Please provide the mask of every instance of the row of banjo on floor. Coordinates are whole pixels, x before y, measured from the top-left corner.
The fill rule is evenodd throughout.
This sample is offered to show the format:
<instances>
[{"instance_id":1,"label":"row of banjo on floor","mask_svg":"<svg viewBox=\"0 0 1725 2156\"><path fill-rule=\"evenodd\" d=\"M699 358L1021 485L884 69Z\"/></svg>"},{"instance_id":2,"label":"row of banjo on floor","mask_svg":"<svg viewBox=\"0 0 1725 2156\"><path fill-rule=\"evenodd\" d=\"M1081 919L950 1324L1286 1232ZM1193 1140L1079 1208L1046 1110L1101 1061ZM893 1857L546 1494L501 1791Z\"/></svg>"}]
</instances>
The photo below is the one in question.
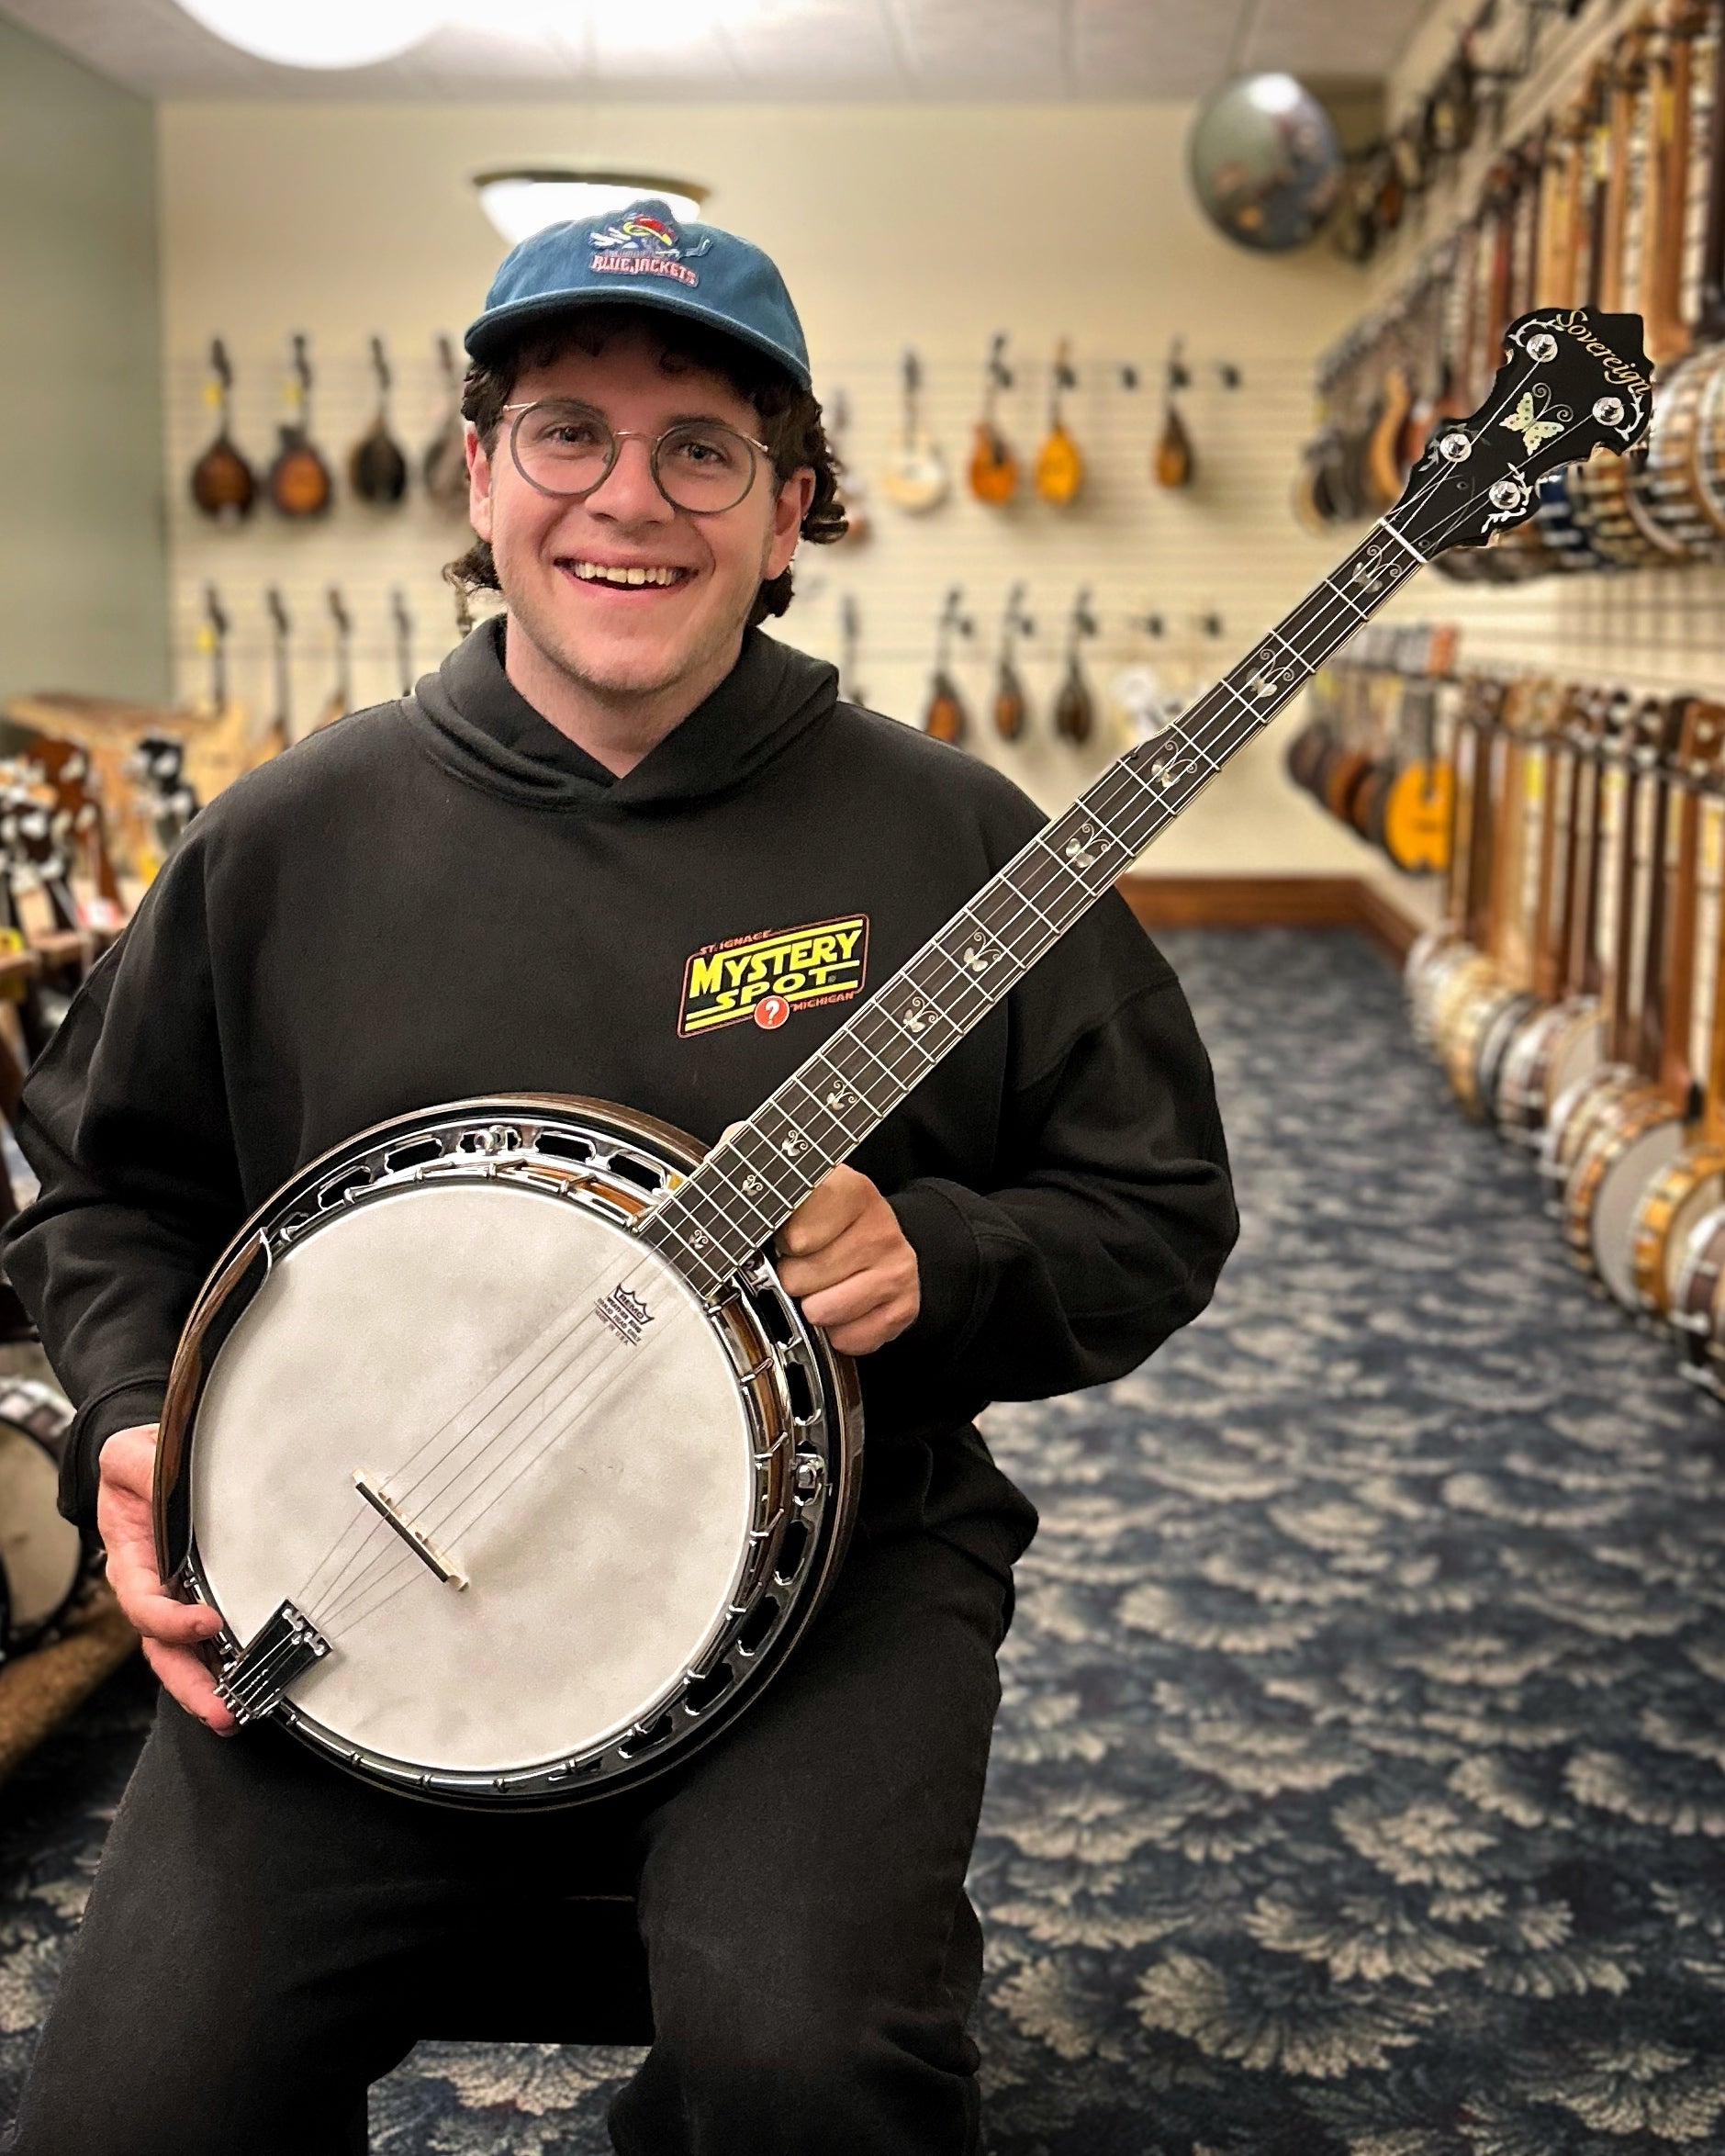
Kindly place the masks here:
<instances>
[{"instance_id":1,"label":"row of banjo on floor","mask_svg":"<svg viewBox=\"0 0 1725 2156\"><path fill-rule=\"evenodd\" d=\"M1406 976L1416 1028L1438 1056L1464 1107L1535 1157L1575 1262L1630 1311L1675 1331L1694 1376L1725 1398L1725 704L1686 695L1644 695L1533 677L1504 680L1479 674L1460 684L1452 713L1453 817L1445 919L1410 951Z\"/></svg>"}]
</instances>

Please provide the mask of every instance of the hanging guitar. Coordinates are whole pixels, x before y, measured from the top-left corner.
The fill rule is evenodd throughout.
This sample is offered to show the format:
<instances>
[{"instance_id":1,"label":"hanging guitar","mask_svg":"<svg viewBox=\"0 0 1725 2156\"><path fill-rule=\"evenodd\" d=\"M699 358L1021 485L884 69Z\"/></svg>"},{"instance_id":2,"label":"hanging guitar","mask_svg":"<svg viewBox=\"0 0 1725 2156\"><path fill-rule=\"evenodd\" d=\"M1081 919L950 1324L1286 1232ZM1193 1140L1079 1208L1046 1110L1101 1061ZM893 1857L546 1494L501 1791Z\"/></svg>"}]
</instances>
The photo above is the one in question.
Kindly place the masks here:
<instances>
[{"instance_id":1,"label":"hanging guitar","mask_svg":"<svg viewBox=\"0 0 1725 2156\"><path fill-rule=\"evenodd\" d=\"M902 367L903 406L901 432L880 476L881 492L897 507L913 514L924 514L939 506L947 498L950 484L943 455L923 421L921 410L922 369L916 354L906 351Z\"/></svg>"},{"instance_id":2,"label":"hanging guitar","mask_svg":"<svg viewBox=\"0 0 1725 2156\"><path fill-rule=\"evenodd\" d=\"M1637 318L1555 309L1519 319L1483 408L1440 432L1394 508L1176 724L1116 759L736 1126L710 1149L628 1107L586 1099L516 1095L430 1106L364 1131L302 1168L237 1234L191 1309L162 1409L153 1500L159 1571L222 1616L215 1655L223 1697L242 1722L271 1715L327 1757L387 1790L476 1807L543 1806L599 1796L678 1764L753 1702L792 1649L837 1572L857 1499L862 1440L856 1373L782 1288L769 1252L792 1210L986 1016L1341 644L1442 547L1480 544L1530 512L1541 472L1642 435L1650 400ZM1525 427L1517 414L1531 394L1542 418Z\"/></svg>"}]
</instances>

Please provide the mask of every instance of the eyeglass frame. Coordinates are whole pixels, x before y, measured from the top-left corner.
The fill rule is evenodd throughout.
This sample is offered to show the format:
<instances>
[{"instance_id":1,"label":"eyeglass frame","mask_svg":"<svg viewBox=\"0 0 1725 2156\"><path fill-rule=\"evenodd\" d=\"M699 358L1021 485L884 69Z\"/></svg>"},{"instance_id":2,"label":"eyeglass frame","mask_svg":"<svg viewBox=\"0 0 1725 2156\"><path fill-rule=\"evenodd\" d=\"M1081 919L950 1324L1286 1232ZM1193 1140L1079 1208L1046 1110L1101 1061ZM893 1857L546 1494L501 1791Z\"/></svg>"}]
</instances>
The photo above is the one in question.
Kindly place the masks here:
<instances>
[{"instance_id":1,"label":"eyeglass frame","mask_svg":"<svg viewBox=\"0 0 1725 2156\"><path fill-rule=\"evenodd\" d=\"M499 413L516 412L510 437L510 458L522 480L550 500L584 500L604 485L616 469L622 442L637 438L648 444L649 469L656 488L670 507L681 513L701 516L723 515L741 506L752 490L759 468L757 454L772 464L772 447L722 421L680 420L654 436L638 430L616 430L600 409L577 399L554 397L501 405ZM568 404L591 412L604 423L612 444L612 451L599 477L583 490L565 491L545 488L526 470L518 452L518 435L526 413L543 405ZM665 439L683 427L705 424L722 428L745 443L752 454L748 481L735 500L722 509L695 509L676 500L665 488L658 471L658 451Z\"/></svg>"}]
</instances>

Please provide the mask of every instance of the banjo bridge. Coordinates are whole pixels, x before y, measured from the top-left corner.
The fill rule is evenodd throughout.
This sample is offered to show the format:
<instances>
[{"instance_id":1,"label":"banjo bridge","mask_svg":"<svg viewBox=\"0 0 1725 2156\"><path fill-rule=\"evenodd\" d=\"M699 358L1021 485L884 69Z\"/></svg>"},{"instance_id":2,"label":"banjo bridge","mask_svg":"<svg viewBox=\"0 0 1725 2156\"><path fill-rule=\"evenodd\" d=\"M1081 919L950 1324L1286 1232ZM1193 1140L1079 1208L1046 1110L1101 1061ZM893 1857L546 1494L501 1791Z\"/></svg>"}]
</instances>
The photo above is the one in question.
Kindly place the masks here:
<instances>
[{"instance_id":1,"label":"banjo bridge","mask_svg":"<svg viewBox=\"0 0 1725 2156\"><path fill-rule=\"evenodd\" d=\"M430 1569L441 1583L452 1585L458 1590L466 1589L468 1580L398 1508L392 1499L362 1470L354 1470L353 1482L361 1496Z\"/></svg>"},{"instance_id":2,"label":"banjo bridge","mask_svg":"<svg viewBox=\"0 0 1725 2156\"><path fill-rule=\"evenodd\" d=\"M285 1600L229 1666L217 1686L218 1695L241 1725L267 1715L279 1701L286 1688L330 1652L330 1645L308 1618L289 1600Z\"/></svg>"}]
</instances>

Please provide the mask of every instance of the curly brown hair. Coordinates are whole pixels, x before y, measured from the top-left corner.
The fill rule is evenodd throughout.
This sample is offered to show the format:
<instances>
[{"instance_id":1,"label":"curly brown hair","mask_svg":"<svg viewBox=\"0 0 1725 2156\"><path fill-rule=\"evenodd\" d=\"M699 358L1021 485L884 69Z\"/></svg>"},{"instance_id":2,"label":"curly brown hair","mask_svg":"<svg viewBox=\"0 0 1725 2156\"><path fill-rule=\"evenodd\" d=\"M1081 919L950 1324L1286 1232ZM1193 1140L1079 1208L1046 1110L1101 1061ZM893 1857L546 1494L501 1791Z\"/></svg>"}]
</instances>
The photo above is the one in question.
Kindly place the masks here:
<instances>
[{"instance_id":1,"label":"curly brown hair","mask_svg":"<svg viewBox=\"0 0 1725 2156\"><path fill-rule=\"evenodd\" d=\"M841 467L827 440L819 401L767 355L716 329L654 309L623 302L576 308L551 322L528 325L512 341L467 368L461 402L462 416L474 425L488 455L493 451L505 408L523 371L549 365L570 348L596 355L616 336L630 329L644 331L661 346L662 358L680 361L720 377L754 408L780 485L801 467L813 468L815 489L800 530L804 541L828 545L844 537L847 524L839 489ZM500 589L491 545L477 540L442 572L446 580L465 593ZM793 596L792 570L761 582L748 617L750 626L785 612Z\"/></svg>"}]
</instances>

